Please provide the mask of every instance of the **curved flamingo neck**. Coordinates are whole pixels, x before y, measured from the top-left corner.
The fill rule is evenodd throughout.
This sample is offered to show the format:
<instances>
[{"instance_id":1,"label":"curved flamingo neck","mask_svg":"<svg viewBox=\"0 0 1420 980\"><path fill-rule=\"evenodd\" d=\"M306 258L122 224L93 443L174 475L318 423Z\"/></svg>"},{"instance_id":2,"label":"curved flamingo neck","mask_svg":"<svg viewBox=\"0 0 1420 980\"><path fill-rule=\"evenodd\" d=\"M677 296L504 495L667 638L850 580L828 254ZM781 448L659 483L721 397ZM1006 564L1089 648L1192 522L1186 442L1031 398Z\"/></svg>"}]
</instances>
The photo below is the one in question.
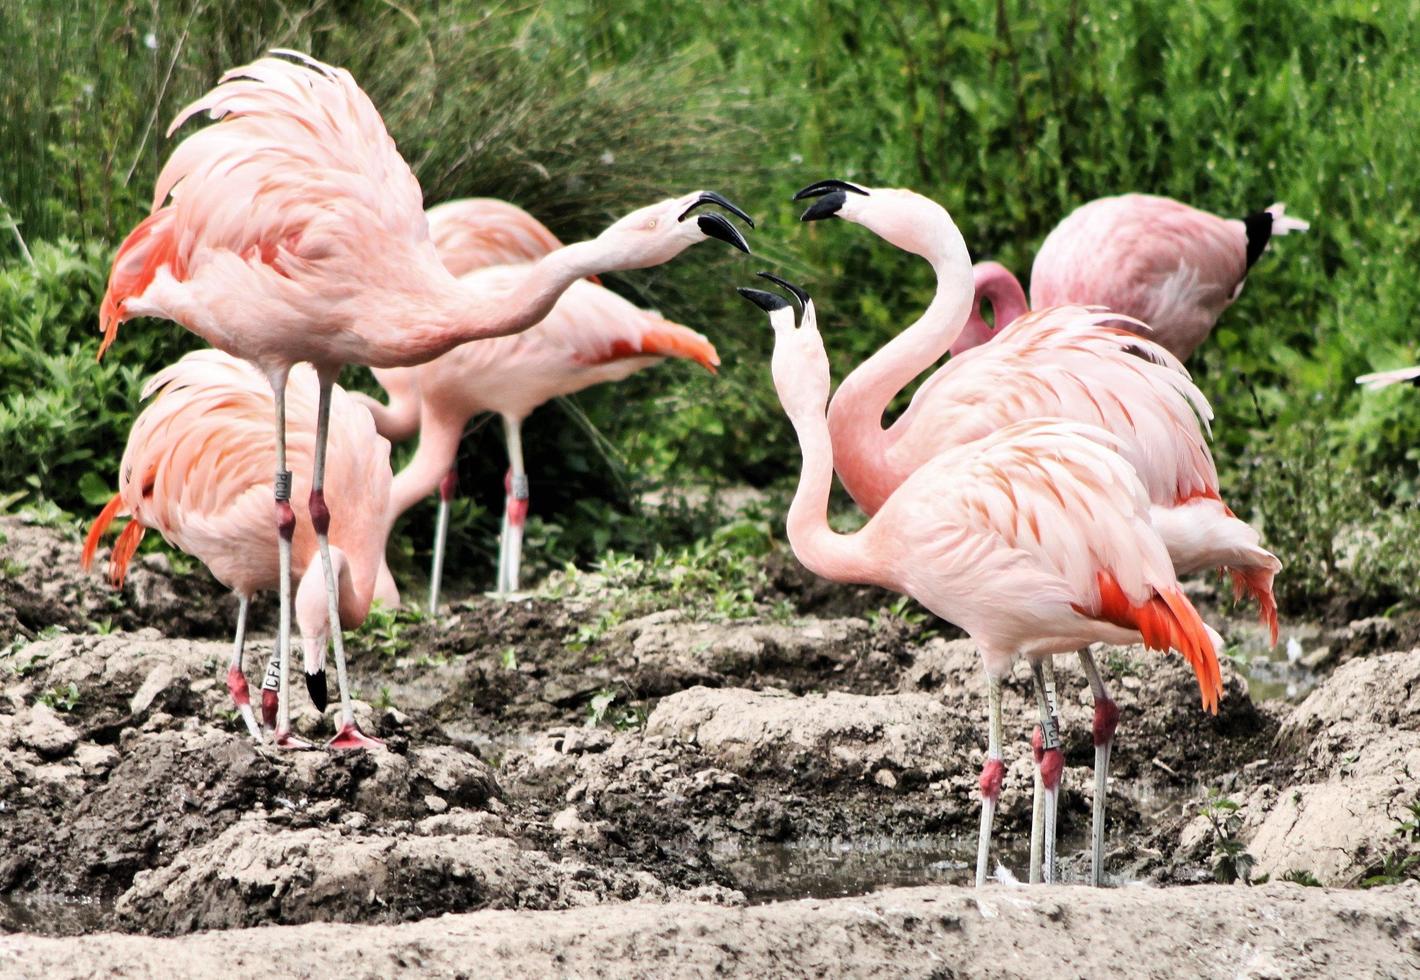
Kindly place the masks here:
<instances>
[{"instance_id":1,"label":"curved flamingo neck","mask_svg":"<svg viewBox=\"0 0 1420 980\"><path fill-rule=\"evenodd\" d=\"M437 407L422 403L418 442L414 455L407 464L392 479L386 523L391 529L398 517L415 504L432 494L455 462L466 419L437 414Z\"/></svg>"},{"instance_id":2,"label":"curved flamingo neck","mask_svg":"<svg viewBox=\"0 0 1420 980\"><path fill-rule=\"evenodd\" d=\"M1028 304L1024 290L1014 275L1000 263L982 262L973 267L973 273L975 298L965 326L960 335L950 348L950 353L954 356L988 341L1000 330L1028 311ZM983 303L990 303L993 313L994 328L986 322L981 312Z\"/></svg>"},{"instance_id":3,"label":"curved flamingo neck","mask_svg":"<svg viewBox=\"0 0 1420 980\"><path fill-rule=\"evenodd\" d=\"M855 370L840 385L829 406L827 422L839 473L848 491L864 511L872 515L910 472L893 465L889 451L893 438L882 426L883 415L893 398L914 379L944 355L960 333L974 302L970 256L961 234L945 211L939 208L940 220L931 248L918 252L931 263L938 277L935 298L915 323L901 332Z\"/></svg>"},{"instance_id":4,"label":"curved flamingo neck","mask_svg":"<svg viewBox=\"0 0 1420 980\"><path fill-rule=\"evenodd\" d=\"M827 513L834 469L834 453L826 421L821 408L814 412L793 412L789 415L799 439L802 456L800 481L787 516L787 535L794 553L803 564L817 575L838 582L877 582L862 549L858 534L845 535L835 532L828 524Z\"/></svg>"},{"instance_id":5,"label":"curved flamingo neck","mask_svg":"<svg viewBox=\"0 0 1420 980\"><path fill-rule=\"evenodd\" d=\"M525 267L520 280L510 288L490 296L486 287L452 278L440 263L436 275L444 280L436 306L427 317L406 317L410 326L400 340L408 342L400 356L399 366L424 363L464 343L522 332L545 318L571 283L598 273L626 267L635 260L598 238L557 249Z\"/></svg>"}]
</instances>

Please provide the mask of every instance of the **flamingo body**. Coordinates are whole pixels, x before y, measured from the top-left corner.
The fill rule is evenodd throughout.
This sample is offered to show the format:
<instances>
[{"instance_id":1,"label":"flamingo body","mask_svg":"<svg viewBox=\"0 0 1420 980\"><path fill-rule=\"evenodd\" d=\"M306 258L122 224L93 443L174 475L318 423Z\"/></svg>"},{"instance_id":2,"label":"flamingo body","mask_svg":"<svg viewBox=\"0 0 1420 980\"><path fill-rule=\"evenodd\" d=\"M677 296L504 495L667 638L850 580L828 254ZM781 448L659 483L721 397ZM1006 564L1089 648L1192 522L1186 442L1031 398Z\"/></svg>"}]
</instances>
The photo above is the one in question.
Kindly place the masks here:
<instances>
[{"instance_id":1,"label":"flamingo body","mask_svg":"<svg viewBox=\"0 0 1420 980\"><path fill-rule=\"evenodd\" d=\"M838 216L864 224L889 241L930 260L939 273L938 295L921 318L846 378L830 404L828 418L840 479L864 512L873 514L909 475L943 451L966 444L1014 422L1041 417L1063 418L1102 428L1116 438L1118 453L1136 470L1150 500L1153 527L1166 543L1178 574L1224 566L1256 598L1275 643L1277 622L1271 582L1281 562L1260 546L1257 533L1221 503L1216 467L1206 440L1212 410L1177 358L1161 345L1121 327L1144 325L1115 314L1077 306L1053 307L1016 317L989 342L957 354L923 383L902 416L884 431L881 417L892 397L919 372L930 367L966 326L978 277L951 218L939 205L909 191L872 189L846 198Z\"/></svg>"},{"instance_id":2,"label":"flamingo body","mask_svg":"<svg viewBox=\"0 0 1420 980\"><path fill-rule=\"evenodd\" d=\"M1273 236L1307 230L1307 222L1287 217L1280 203L1242 219L1226 219L1163 196L1127 194L1094 200L1078 207L1049 233L1038 252L1031 271L1030 306L1035 309L1068 304L1097 305L1146 323L1149 337L1185 361L1206 338L1225 309L1239 297L1248 273ZM994 282L984 282L985 289L1007 297L1007 306L995 308L997 328L1007 325L1019 311L1008 295L1013 291ZM990 336L978 312L954 348L954 353ZM1007 270L993 264L984 274L988 280Z\"/></svg>"}]
</instances>

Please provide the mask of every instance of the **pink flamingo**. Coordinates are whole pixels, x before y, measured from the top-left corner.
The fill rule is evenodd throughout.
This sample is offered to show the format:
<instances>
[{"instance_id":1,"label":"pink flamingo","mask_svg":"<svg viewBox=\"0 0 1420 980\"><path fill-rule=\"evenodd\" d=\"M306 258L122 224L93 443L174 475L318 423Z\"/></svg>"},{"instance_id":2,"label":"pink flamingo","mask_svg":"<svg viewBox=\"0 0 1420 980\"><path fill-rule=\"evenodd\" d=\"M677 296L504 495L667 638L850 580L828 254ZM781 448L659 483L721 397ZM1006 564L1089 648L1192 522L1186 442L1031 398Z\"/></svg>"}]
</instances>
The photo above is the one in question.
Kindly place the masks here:
<instances>
[{"instance_id":1,"label":"pink flamingo","mask_svg":"<svg viewBox=\"0 0 1420 980\"><path fill-rule=\"evenodd\" d=\"M967 247L947 211L927 198L907 190L861 188L838 180L806 187L797 197L819 197L804 214L804 221L836 216L863 225L898 247L928 259L938 274L937 294L923 316L845 378L829 406L828 417L840 478L862 510L873 515L910 474L941 452L982 437L1012 422L1041 417L1062 417L1104 428L1118 440L1118 451L1136 470L1151 499L1151 524L1167 547L1178 575L1221 566L1256 597L1275 643L1277 623L1271 584L1281 562L1259 546L1257 533L1220 501L1216 469L1202 428L1212 416L1206 400L1174 356L1152 341L1106 324L1119 316L1072 306L1051 308L1018 319L992 342L953 358L922 384L903 415L885 431L881 420L891 400L918 374L932 366L957 338L973 305L973 272ZM1096 784L1092 878L1102 882L1103 827L1108 765L1118 714L1088 649L1078 653L1095 698Z\"/></svg>"},{"instance_id":2,"label":"pink flamingo","mask_svg":"<svg viewBox=\"0 0 1420 980\"><path fill-rule=\"evenodd\" d=\"M1420 385L1420 366L1413 366L1371 373L1357 377L1356 383L1364 385L1370 390L1377 390L1397 384L1409 383L1413 385Z\"/></svg>"},{"instance_id":3,"label":"pink flamingo","mask_svg":"<svg viewBox=\"0 0 1420 980\"><path fill-rule=\"evenodd\" d=\"M691 245L714 236L747 250L741 234L720 214L694 212L710 203L741 213L716 193L700 192L643 208L621 219L592 241L567 246L528 266L514 295L494 298L455 279L443 266L430 239L419 185L386 131L380 115L349 73L293 52L277 51L297 61L269 57L227 73L213 90L180 112L170 131L203 110L219 121L185 138L157 178L153 213L128 236L117 253L101 311L102 353L113 342L119 322L135 316L159 316L179 322L219 348L256 365L273 386L277 436L276 515L281 573L280 702L276 743L286 745L290 734L287 692L291 540L295 525L284 439L284 390L291 365L305 360L315 366L321 391L309 508L322 560L332 621L338 617L336 583L328 545L329 512L324 493L324 451L331 389L343 364L392 367L425 362L467 341L517 333L542 319L569 284L595 272L646 267L668 261ZM339 631L331 632L342 702L342 725L331 746L341 748L375 744L354 726Z\"/></svg>"},{"instance_id":4,"label":"pink flamingo","mask_svg":"<svg viewBox=\"0 0 1420 980\"><path fill-rule=\"evenodd\" d=\"M1041 663L1055 655L1099 642L1139 644L1182 652L1197 673L1204 707L1215 712L1222 688L1216 650L1221 640L1205 626L1179 586L1163 542L1150 526L1149 497L1127 461L1107 447L1117 440L1099 428L1056 419L1035 419L1008 425L976 441L945 450L906 477L859 532L839 535L827 523L827 506L837 454L825 415L829 393L829 368L811 300L792 286L803 307L802 325L796 328L789 304L773 293L740 290L768 313L776 336L771 369L779 398L797 433L803 458L800 482L788 514L787 535L797 557L815 574L840 582L869 583L907 594L939 616L965 629L978 645L987 677L990 714L989 746L980 781L983 801L976 873L976 885L984 885L993 816L1004 770L1001 754L1001 683L1018 655L1029 659L1036 686L1043 738L1040 767L1045 794L1045 878L1053 879L1055 809L1063 758Z\"/></svg>"},{"instance_id":5,"label":"pink flamingo","mask_svg":"<svg viewBox=\"0 0 1420 980\"><path fill-rule=\"evenodd\" d=\"M118 515L132 515L110 554L110 578L121 588L129 562L148 528L155 529L172 545L203 562L239 599L237 627L226 684L253 738L260 740L242 664L248 606L255 592L277 588L280 578L268 494L277 449L270 424L274 398L267 380L250 365L215 349L193 352L156 374L143 388L143 398L152 399L132 426L120 468L120 489L91 526L82 555L83 568L90 568L102 534ZM350 630L365 620L379 579L384 576L385 514L392 480L388 442L378 436L369 414L337 387L330 390L327 475L332 492L346 492L348 504L330 519L329 534L338 592L339 627ZM324 663L327 640L333 634L314 534L302 524L293 536L293 567L299 580L294 609L303 643L307 684L318 711L326 708ZM287 387L288 452L295 463L313 463L320 392L315 372L305 365L295 367ZM269 727L276 722L275 657L262 691L264 719ZM306 477L298 474L296 484L305 489Z\"/></svg>"},{"instance_id":6,"label":"pink flamingo","mask_svg":"<svg viewBox=\"0 0 1420 980\"><path fill-rule=\"evenodd\" d=\"M450 498L455 487L457 445L470 417L491 410L502 418L510 467L505 482L505 508L501 533L497 592L507 594L518 590L522 539L529 498L520 427L531 412L551 398L572 393L598 383L619 380L666 357L691 358L713 372L720 362L714 348L702 335L639 308L596 283L581 281L572 284L545 319L522 334L460 346L425 364L407 368L375 369L375 376L390 395L388 406L358 395L375 416L377 427L390 439L408 438L417 428L421 441L414 457L396 477L391 497L391 521L437 488L439 500L429 598L430 612L437 612ZM561 246L551 232L525 211L499 200L474 199L440 205L429 212L431 235L446 266L466 282L497 296L515 288L523 273L521 265Z\"/></svg>"},{"instance_id":7,"label":"pink flamingo","mask_svg":"<svg viewBox=\"0 0 1420 980\"><path fill-rule=\"evenodd\" d=\"M1226 219L1169 198L1142 194L1129 194L1090 201L1073 211L1046 237L1031 270L1031 307L1038 308L1069 304L1102 306L1147 324L1149 337L1185 361L1208 336L1221 314L1239 296L1248 273L1274 236L1308 230L1308 222L1287 217L1282 203L1240 219ZM977 276L978 304L965 330L952 346L953 355L988 340L993 332L979 312L981 300L991 302L997 330L1025 312L1024 291L1008 270L996 263L982 263Z\"/></svg>"}]
</instances>

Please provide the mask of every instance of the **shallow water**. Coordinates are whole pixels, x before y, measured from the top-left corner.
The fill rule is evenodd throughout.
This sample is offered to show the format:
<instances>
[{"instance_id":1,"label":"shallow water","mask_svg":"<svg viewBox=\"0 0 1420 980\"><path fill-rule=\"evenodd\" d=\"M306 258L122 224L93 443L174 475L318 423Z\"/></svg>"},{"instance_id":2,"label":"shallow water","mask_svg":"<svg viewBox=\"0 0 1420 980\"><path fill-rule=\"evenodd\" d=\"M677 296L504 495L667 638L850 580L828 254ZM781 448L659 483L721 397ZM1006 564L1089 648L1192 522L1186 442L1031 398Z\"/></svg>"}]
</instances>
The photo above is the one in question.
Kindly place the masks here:
<instances>
[{"instance_id":1,"label":"shallow water","mask_svg":"<svg viewBox=\"0 0 1420 980\"><path fill-rule=\"evenodd\" d=\"M21 932L48 935L74 935L96 931L111 921L112 903L92 898L80 899L46 893L28 893L13 891L0 897L0 932Z\"/></svg>"},{"instance_id":2,"label":"shallow water","mask_svg":"<svg viewBox=\"0 0 1420 980\"><path fill-rule=\"evenodd\" d=\"M1306 664L1307 655L1316 648L1324 631L1319 624L1300 621L1284 621L1279 632L1279 640L1275 648L1269 647L1267 632L1254 622L1229 624L1227 653L1248 681L1250 694L1254 702L1280 700L1295 703L1305 698L1323 677Z\"/></svg>"}]
</instances>

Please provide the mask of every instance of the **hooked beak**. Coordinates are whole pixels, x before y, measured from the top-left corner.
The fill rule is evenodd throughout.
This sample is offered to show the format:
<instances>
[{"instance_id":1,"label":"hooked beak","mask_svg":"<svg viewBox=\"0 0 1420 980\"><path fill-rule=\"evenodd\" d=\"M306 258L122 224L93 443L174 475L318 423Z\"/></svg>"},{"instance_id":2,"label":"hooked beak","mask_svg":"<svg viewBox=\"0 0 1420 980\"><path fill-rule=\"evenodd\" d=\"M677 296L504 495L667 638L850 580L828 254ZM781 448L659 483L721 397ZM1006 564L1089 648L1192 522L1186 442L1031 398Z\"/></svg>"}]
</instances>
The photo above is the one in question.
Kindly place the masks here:
<instances>
[{"instance_id":1,"label":"hooked beak","mask_svg":"<svg viewBox=\"0 0 1420 980\"><path fill-rule=\"evenodd\" d=\"M737 292L746 299L753 303L767 313L772 313L790 306L789 302L777 295L766 291L744 287L738 287Z\"/></svg>"},{"instance_id":2,"label":"hooked beak","mask_svg":"<svg viewBox=\"0 0 1420 980\"><path fill-rule=\"evenodd\" d=\"M325 668L321 669L313 673L306 673L305 677L307 689L312 702L319 712L324 713L328 704L328 691Z\"/></svg>"},{"instance_id":3,"label":"hooked beak","mask_svg":"<svg viewBox=\"0 0 1420 980\"><path fill-rule=\"evenodd\" d=\"M741 287L736 290L744 297L766 312L771 313L789 307L791 303L775 293L749 288ZM795 305L802 314L810 299L805 290L769 272L759 272L759 276L775 283L789 291L795 299Z\"/></svg>"},{"instance_id":4,"label":"hooked beak","mask_svg":"<svg viewBox=\"0 0 1420 980\"><path fill-rule=\"evenodd\" d=\"M842 180L831 179L817 182L801 189L794 196L793 200L803 200L809 198L819 198L810 205L801 216L800 220L805 222L825 219L834 216L845 203L847 192L868 196L868 191Z\"/></svg>"},{"instance_id":5,"label":"hooked beak","mask_svg":"<svg viewBox=\"0 0 1420 980\"><path fill-rule=\"evenodd\" d=\"M697 223L702 232L708 237L719 239L748 254L750 250L745 239L738 229L724 217L717 213L711 212L697 215ZM755 228L754 220L743 210L718 193L711 191L705 191L679 216L678 221L685 221L697 209L708 204L713 204L723 208L738 217L746 221L750 228Z\"/></svg>"}]
</instances>

